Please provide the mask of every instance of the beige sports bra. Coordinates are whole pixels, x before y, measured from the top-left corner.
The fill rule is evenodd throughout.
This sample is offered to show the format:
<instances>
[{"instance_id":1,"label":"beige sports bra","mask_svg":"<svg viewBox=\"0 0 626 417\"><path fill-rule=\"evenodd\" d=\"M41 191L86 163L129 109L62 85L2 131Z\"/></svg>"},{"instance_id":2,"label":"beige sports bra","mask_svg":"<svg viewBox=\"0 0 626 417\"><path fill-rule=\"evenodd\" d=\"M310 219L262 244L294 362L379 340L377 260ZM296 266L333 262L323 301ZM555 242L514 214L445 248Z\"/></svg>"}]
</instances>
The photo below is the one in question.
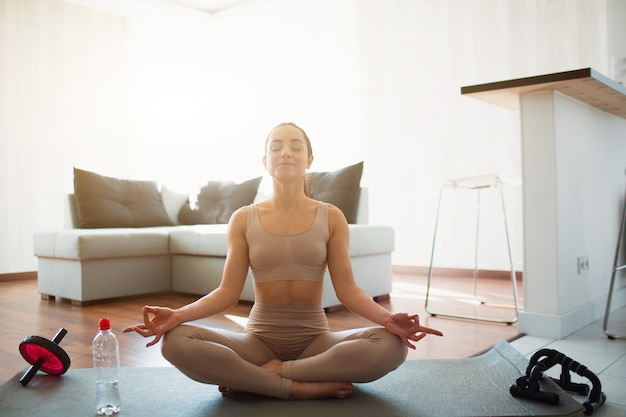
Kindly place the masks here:
<instances>
[{"instance_id":1,"label":"beige sports bra","mask_svg":"<svg viewBox=\"0 0 626 417\"><path fill-rule=\"evenodd\" d=\"M327 263L327 245L329 240L328 213L328 205L320 201L314 222L307 230L294 234L277 234L267 231L260 222L256 205L250 205L248 211L246 235L249 251L249 258L254 283L260 283L290 280L323 281Z\"/></svg>"}]
</instances>

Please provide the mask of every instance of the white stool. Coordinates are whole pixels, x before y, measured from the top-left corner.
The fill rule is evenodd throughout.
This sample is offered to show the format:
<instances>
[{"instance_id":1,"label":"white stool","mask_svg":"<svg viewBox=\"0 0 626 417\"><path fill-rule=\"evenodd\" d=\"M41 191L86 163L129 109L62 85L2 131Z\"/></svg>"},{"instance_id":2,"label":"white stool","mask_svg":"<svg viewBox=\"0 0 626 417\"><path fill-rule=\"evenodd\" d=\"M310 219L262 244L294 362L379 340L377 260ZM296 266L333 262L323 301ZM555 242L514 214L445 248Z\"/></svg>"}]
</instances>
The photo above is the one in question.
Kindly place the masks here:
<instances>
[{"instance_id":1,"label":"white stool","mask_svg":"<svg viewBox=\"0 0 626 417\"><path fill-rule=\"evenodd\" d=\"M493 174L488 174L479 176L457 179L443 185L440 189L431 256L425 302L425 309L430 315L501 323L512 324L518 320L518 313L519 309L516 277L509 236L508 225L502 183L499 177ZM514 316L510 318L500 318L471 315L467 315L433 311L429 307L430 291L432 286L436 243L443 194L446 189L462 189L460 188L476 191L477 200L476 211L475 245L473 279L473 298L481 304L489 304L489 302L478 299L477 294L478 268L478 248L480 224L480 196L482 191L486 189L497 189L499 190L504 221L508 257L510 265L510 276L512 287L513 298Z\"/></svg>"},{"instance_id":2,"label":"white stool","mask_svg":"<svg viewBox=\"0 0 626 417\"><path fill-rule=\"evenodd\" d=\"M620 264L620 256L625 227L626 229L626 193L623 205L621 225L619 230L614 261L610 283L603 325L603 330L606 336L610 339L626 339L626 335L616 335L608 332L608 324L610 312L610 308L617 272L626 269L626 264Z\"/></svg>"}]
</instances>

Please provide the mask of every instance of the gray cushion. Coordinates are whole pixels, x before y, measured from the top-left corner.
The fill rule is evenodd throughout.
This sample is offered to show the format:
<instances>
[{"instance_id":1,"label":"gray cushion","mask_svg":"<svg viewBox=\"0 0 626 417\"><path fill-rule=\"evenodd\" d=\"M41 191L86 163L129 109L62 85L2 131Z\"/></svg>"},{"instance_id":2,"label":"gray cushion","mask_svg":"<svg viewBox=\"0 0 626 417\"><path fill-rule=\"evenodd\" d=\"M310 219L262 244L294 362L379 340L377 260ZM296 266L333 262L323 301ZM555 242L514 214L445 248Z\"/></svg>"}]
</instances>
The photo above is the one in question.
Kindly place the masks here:
<instances>
[{"instance_id":1,"label":"gray cushion","mask_svg":"<svg viewBox=\"0 0 626 417\"><path fill-rule=\"evenodd\" d=\"M233 212L242 207L253 203L255 197L262 178L258 177L241 183L237 183L230 181L210 181L202 188L197 196L191 196L189 201L183 205L179 213L178 219L181 224L191 225L194 224L223 224L228 222Z\"/></svg>"},{"instance_id":2,"label":"gray cushion","mask_svg":"<svg viewBox=\"0 0 626 417\"><path fill-rule=\"evenodd\" d=\"M169 226L173 225L164 207L155 181L143 181L119 179L100 175L95 173L74 168L74 190L79 228L149 227L158 226Z\"/></svg>"},{"instance_id":3,"label":"gray cushion","mask_svg":"<svg viewBox=\"0 0 626 417\"><path fill-rule=\"evenodd\" d=\"M339 208L344 214L349 224L356 224L360 192L360 184L363 168L363 161L331 172L312 172L308 174L309 191L312 199L332 204Z\"/></svg>"}]
</instances>

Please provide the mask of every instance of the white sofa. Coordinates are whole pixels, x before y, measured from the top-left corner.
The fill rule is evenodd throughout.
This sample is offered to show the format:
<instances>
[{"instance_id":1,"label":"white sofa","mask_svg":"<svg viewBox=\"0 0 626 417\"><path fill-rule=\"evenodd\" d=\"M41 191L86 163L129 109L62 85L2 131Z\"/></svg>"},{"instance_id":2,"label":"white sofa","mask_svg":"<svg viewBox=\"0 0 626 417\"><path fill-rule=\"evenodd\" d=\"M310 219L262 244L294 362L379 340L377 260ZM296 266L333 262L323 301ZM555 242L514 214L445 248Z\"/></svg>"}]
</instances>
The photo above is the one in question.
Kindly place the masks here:
<instances>
[{"instance_id":1,"label":"white sofa","mask_svg":"<svg viewBox=\"0 0 626 417\"><path fill-rule=\"evenodd\" d=\"M67 229L37 232L34 236L34 253L38 260L38 290L44 300L58 297L70 300L72 304L81 306L93 301L146 294L173 292L203 295L216 288L221 280L226 255L225 224L164 226L160 227L82 229L76 228L76 208L71 194L67 202ZM350 254L356 281L374 299L387 298L391 290L392 273L391 254L394 248L394 231L391 227L367 225L367 189L362 189L360 196L357 223L350 225ZM326 273L322 305L328 311L341 305L335 296L328 272ZM254 295L250 274L240 300L253 301Z\"/></svg>"}]
</instances>

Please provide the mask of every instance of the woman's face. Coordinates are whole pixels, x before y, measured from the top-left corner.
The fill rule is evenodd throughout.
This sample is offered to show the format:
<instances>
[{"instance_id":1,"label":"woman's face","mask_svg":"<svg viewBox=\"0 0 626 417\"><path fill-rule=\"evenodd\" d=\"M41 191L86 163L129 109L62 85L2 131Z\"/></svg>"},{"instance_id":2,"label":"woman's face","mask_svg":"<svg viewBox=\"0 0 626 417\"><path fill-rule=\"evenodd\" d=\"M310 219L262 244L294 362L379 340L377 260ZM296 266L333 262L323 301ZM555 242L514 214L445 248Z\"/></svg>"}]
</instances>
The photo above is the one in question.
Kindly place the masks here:
<instances>
[{"instance_id":1,"label":"woman's face","mask_svg":"<svg viewBox=\"0 0 626 417\"><path fill-rule=\"evenodd\" d=\"M290 125L282 125L272 130L267 140L265 154L263 161L265 167L270 176L278 178L292 178L301 177L310 166L313 160L313 156L309 155L307 142L302 131L297 127Z\"/></svg>"}]
</instances>

